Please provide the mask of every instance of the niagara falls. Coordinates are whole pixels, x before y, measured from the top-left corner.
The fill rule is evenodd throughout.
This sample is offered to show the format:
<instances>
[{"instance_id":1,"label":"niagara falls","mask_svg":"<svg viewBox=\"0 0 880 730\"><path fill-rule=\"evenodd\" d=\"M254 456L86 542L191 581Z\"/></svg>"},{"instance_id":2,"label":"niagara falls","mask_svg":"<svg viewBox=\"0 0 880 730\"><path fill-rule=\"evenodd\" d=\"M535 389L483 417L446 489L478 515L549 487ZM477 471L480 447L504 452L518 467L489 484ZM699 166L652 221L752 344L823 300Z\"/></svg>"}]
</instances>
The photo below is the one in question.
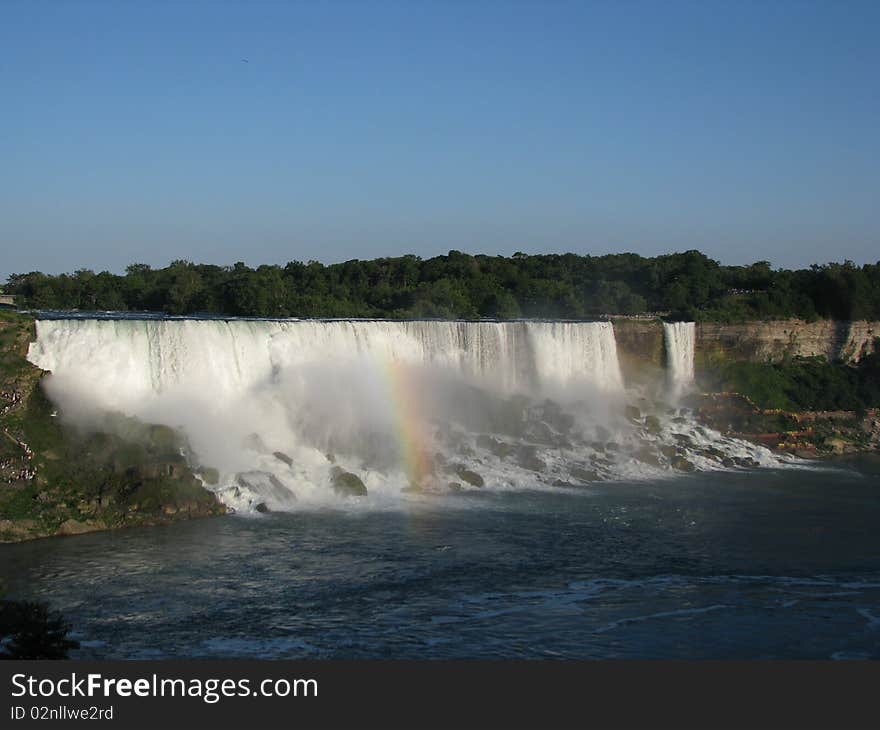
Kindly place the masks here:
<instances>
[{"instance_id":1,"label":"niagara falls","mask_svg":"<svg viewBox=\"0 0 880 730\"><path fill-rule=\"evenodd\" d=\"M460 724L483 713L499 726L547 723L553 716L604 718L624 727L724 719L735 726L872 715L880 632L880 99L880 2L867 0L683 1L224 0L3 2L0 150L0 718L109 719L122 727L232 727Z\"/></svg>"},{"instance_id":2,"label":"niagara falls","mask_svg":"<svg viewBox=\"0 0 880 730\"><path fill-rule=\"evenodd\" d=\"M50 374L46 386L63 422L96 429L111 413L162 424L180 431L192 467L217 474L210 487L231 510L285 510L339 503L333 476L344 472L364 484L368 504L400 500L402 493L443 495L451 490L575 487L599 481L658 477L684 471L721 469L737 465L780 462L767 450L701 427L679 401L693 374L693 322L664 325L669 385L626 390L619 366L613 324L606 322L275 321L196 319L124 319L40 319L27 359Z\"/></svg>"}]
</instances>

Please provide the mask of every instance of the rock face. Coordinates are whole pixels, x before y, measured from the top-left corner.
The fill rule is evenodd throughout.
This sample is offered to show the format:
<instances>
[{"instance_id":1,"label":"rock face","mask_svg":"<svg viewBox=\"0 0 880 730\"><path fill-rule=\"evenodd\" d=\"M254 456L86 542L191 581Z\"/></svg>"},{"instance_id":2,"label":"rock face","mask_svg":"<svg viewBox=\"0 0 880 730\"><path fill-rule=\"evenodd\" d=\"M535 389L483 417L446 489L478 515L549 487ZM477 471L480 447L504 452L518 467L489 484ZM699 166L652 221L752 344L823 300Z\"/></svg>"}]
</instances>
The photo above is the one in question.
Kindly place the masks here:
<instances>
[{"instance_id":1,"label":"rock face","mask_svg":"<svg viewBox=\"0 0 880 730\"><path fill-rule=\"evenodd\" d=\"M822 356L831 361L855 363L875 350L875 338L880 337L880 322L819 320L812 322L795 319L733 323L701 322L696 323L696 351L698 360L704 360L712 354L730 359L763 362L777 362L788 356ZM662 369L664 362L663 323L657 318L634 317L613 319L620 363L627 382L650 366Z\"/></svg>"},{"instance_id":2,"label":"rock face","mask_svg":"<svg viewBox=\"0 0 880 730\"><path fill-rule=\"evenodd\" d=\"M336 465L331 471L331 484L335 492L341 496L367 496L367 490L362 480L357 475L346 471Z\"/></svg>"},{"instance_id":3,"label":"rock face","mask_svg":"<svg viewBox=\"0 0 880 730\"><path fill-rule=\"evenodd\" d=\"M615 318L613 322L619 362L625 381L629 383L640 380L644 373L663 367L664 350L663 329L661 320L657 318L641 317L630 318Z\"/></svg>"},{"instance_id":4,"label":"rock face","mask_svg":"<svg viewBox=\"0 0 880 730\"><path fill-rule=\"evenodd\" d=\"M470 470L463 468L456 469L456 475L463 481L475 487L484 487L484 481L481 476Z\"/></svg>"},{"instance_id":5,"label":"rock face","mask_svg":"<svg viewBox=\"0 0 880 730\"><path fill-rule=\"evenodd\" d=\"M823 356L830 361L857 362L866 355L874 352L875 338L880 337L880 322L855 321L851 322L824 320L813 322L791 319L785 320L728 324L724 323L704 322L696 324L696 349L698 361L714 354L728 359L766 362L777 362L788 356Z\"/></svg>"}]
</instances>

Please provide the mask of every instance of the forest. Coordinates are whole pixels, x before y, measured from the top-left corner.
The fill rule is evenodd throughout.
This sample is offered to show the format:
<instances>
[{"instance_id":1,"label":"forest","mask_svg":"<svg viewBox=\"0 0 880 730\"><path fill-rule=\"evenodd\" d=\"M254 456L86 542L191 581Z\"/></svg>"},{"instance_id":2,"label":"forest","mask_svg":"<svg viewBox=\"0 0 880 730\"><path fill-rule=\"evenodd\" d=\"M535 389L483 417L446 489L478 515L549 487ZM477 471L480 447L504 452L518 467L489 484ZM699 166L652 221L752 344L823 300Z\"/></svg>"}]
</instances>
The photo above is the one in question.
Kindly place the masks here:
<instances>
[{"instance_id":1,"label":"forest","mask_svg":"<svg viewBox=\"0 0 880 730\"><path fill-rule=\"evenodd\" d=\"M58 275L33 272L9 275L4 291L17 297L16 304L33 309L142 311L269 317L309 317L511 319L520 318L590 319L610 314L656 314L678 318L729 322L788 317L880 320L880 263L859 266L851 262L831 263L798 270L774 269L766 260L743 266L725 266L696 250L645 258L631 253L597 256L562 254L496 256L472 255L452 250L445 255L424 259L414 255L326 264L315 261L248 267L242 261L228 267L177 260L162 269L135 262L121 275L84 269Z\"/></svg>"}]
</instances>

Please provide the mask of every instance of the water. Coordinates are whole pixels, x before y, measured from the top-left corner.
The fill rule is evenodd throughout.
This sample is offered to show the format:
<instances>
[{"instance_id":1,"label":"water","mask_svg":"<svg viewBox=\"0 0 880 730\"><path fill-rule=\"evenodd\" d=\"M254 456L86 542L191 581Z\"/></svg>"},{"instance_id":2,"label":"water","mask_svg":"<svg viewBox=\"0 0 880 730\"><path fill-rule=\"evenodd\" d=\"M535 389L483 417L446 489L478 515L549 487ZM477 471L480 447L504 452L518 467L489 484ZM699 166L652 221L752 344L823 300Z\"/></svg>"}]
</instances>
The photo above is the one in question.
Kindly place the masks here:
<instances>
[{"instance_id":1,"label":"water","mask_svg":"<svg viewBox=\"0 0 880 730\"><path fill-rule=\"evenodd\" d=\"M670 385L675 395L681 395L694 381L695 322L673 322L663 324L664 332L664 343L666 356L667 370Z\"/></svg>"},{"instance_id":2,"label":"water","mask_svg":"<svg viewBox=\"0 0 880 730\"><path fill-rule=\"evenodd\" d=\"M865 461L826 468L741 470L696 474L680 478L597 484L585 489L469 493L441 498L411 497L386 509L332 509L261 516L237 516L0 546L0 574L11 594L45 599L66 615L82 645L77 658L223 657L228 658L880 658L880 466Z\"/></svg>"},{"instance_id":3,"label":"water","mask_svg":"<svg viewBox=\"0 0 880 730\"><path fill-rule=\"evenodd\" d=\"M210 486L229 507L250 512L264 503L276 511L333 506L334 495L325 488L335 468L344 468L364 479L372 501L399 502L401 488L411 484L443 492L462 468L479 474L487 489L531 488L571 481L573 470L597 480L652 478L674 470L677 456L699 471L729 466L734 459L770 465L778 461L765 449L700 428L692 416L674 407L677 393L627 391L620 374L613 325L607 322L484 322L440 321L187 319L109 316L40 319L28 359L52 373L46 384L65 421L107 430L97 414L113 412L175 427L185 436L192 465L217 469L218 483ZM693 322L682 327L667 325L669 360L678 384L683 384L679 370L693 372ZM480 435L505 440L498 450L479 445ZM623 406L636 400L646 411L634 419Z\"/></svg>"},{"instance_id":4,"label":"water","mask_svg":"<svg viewBox=\"0 0 880 730\"><path fill-rule=\"evenodd\" d=\"M13 594L46 599L70 620L82 645L78 657L322 657L482 657L880 658L880 494L876 464L817 469L703 427L675 401L693 380L694 323L665 325L668 378L628 389L621 377L611 323L231 320L125 316L39 320L29 359L52 373L46 384L63 420L88 427L115 428L108 411L178 428L192 466L218 469L217 496L239 512L238 516L0 547L0 574ZM361 475L369 494L343 498L330 488L329 476L338 465ZM473 487L462 475L471 471L485 483ZM254 514L261 501L274 512ZM401 492L416 485L423 494Z\"/></svg>"}]
</instances>

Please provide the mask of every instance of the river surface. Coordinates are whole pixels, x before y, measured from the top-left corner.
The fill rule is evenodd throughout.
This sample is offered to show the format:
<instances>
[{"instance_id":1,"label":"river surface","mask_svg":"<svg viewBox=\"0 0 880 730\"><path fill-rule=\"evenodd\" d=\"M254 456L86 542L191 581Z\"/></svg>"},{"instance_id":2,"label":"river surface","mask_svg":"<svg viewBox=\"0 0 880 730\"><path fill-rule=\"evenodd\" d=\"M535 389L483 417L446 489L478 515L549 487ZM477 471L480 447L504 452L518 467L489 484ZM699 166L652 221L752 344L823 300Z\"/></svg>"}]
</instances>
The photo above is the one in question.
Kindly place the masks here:
<instances>
[{"instance_id":1,"label":"river surface","mask_svg":"<svg viewBox=\"0 0 880 730\"><path fill-rule=\"evenodd\" d=\"M445 498L414 497L388 509L331 509L213 519L0 546L0 575L10 596L44 599L65 615L81 645L75 658L804 658L880 658L880 464L863 460L822 467L725 471L630 483L606 483L576 490L467 493Z\"/></svg>"}]
</instances>

